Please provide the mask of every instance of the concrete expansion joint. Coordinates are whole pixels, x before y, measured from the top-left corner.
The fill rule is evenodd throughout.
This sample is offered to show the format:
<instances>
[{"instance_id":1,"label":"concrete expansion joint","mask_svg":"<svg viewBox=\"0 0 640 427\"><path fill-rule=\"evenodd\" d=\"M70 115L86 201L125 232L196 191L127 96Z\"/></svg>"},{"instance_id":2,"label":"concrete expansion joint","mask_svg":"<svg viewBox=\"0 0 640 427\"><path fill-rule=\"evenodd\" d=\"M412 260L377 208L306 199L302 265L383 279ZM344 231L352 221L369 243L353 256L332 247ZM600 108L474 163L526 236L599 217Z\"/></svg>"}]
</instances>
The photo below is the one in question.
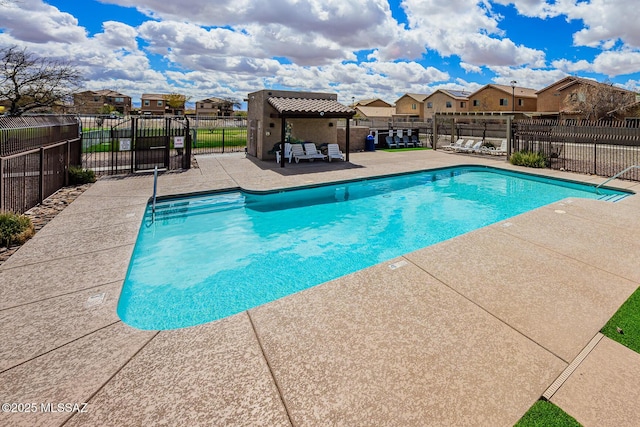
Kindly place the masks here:
<instances>
[{"instance_id":1,"label":"concrete expansion joint","mask_svg":"<svg viewBox=\"0 0 640 427\"><path fill-rule=\"evenodd\" d=\"M604 336L602 333L598 332L576 357L558 377L544 393L543 392L542 398L548 401L554 395L586 358L601 340Z\"/></svg>"}]
</instances>

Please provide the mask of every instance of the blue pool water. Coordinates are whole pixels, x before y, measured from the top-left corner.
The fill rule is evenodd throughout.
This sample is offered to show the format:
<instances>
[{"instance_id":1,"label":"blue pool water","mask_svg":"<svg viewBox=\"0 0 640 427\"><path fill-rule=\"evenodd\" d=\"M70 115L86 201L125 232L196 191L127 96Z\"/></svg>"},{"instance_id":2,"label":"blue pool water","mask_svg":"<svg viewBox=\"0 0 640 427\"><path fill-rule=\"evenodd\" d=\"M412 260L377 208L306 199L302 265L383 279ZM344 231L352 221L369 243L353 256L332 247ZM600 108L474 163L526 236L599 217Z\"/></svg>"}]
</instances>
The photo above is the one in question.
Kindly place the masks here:
<instances>
[{"instance_id":1,"label":"blue pool water","mask_svg":"<svg viewBox=\"0 0 640 427\"><path fill-rule=\"evenodd\" d=\"M601 188L598 195L591 186L478 167L459 167L398 176L266 194L252 194L240 191L169 200L158 203L154 222L151 221L151 206L147 208L130 263L118 307L118 314L127 324L142 329L170 329L196 325L231 315L327 281L565 198L602 198L614 201L628 194Z\"/></svg>"}]
</instances>

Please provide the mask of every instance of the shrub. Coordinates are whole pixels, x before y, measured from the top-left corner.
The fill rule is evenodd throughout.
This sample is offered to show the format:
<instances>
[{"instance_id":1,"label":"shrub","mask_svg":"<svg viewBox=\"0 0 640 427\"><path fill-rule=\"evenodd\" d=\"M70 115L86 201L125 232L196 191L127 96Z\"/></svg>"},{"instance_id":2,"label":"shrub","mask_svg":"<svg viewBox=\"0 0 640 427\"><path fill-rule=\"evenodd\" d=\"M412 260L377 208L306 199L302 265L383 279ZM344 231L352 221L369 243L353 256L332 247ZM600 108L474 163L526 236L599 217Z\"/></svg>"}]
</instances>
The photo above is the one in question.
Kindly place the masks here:
<instances>
[{"instance_id":1,"label":"shrub","mask_svg":"<svg viewBox=\"0 0 640 427\"><path fill-rule=\"evenodd\" d=\"M489 149L495 149L496 147L494 143L488 141L484 141L482 145L483 147L487 147Z\"/></svg>"},{"instance_id":2,"label":"shrub","mask_svg":"<svg viewBox=\"0 0 640 427\"><path fill-rule=\"evenodd\" d=\"M510 161L513 165L517 165L522 166L536 168L543 168L548 166L548 159L544 153L527 151L520 151L512 154Z\"/></svg>"},{"instance_id":3,"label":"shrub","mask_svg":"<svg viewBox=\"0 0 640 427\"><path fill-rule=\"evenodd\" d=\"M14 243L21 244L33 236L35 230L30 218L26 217L26 216L8 212L0 212L0 245L3 245L7 247Z\"/></svg>"},{"instance_id":4,"label":"shrub","mask_svg":"<svg viewBox=\"0 0 640 427\"><path fill-rule=\"evenodd\" d=\"M69 175L69 184L72 185L84 184L88 183L92 183L96 181L96 179L94 171L87 169L83 169L79 167L71 166L68 171Z\"/></svg>"}]
</instances>

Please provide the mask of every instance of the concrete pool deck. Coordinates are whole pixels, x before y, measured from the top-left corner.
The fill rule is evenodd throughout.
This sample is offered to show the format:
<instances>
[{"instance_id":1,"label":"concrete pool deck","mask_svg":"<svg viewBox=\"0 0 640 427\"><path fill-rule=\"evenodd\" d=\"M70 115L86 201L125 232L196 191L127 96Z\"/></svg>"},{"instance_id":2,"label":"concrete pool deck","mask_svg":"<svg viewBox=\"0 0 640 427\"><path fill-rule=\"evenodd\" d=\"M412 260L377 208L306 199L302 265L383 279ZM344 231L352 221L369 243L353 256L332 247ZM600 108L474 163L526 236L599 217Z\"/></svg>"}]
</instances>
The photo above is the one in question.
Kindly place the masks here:
<instances>
[{"instance_id":1,"label":"concrete pool deck","mask_svg":"<svg viewBox=\"0 0 640 427\"><path fill-rule=\"evenodd\" d=\"M640 195L615 203L576 199L565 200L406 255L230 317L204 325L172 331L140 331L121 323L116 313L116 305L153 181L150 175L99 180L24 245L0 267L0 403L35 404L35 413L0 413L0 425L49 426L202 425L237 426L350 426L513 425L560 375L569 377L549 399L586 426L640 425L640 355L597 333L640 283ZM199 169L161 175L157 188L165 195L235 187L264 190L463 164L481 164L594 183L604 178L546 170L539 171L511 166L502 158L476 157L429 151L353 153L349 163L302 163L284 168L236 155L198 157ZM571 374L563 372L591 342L593 348ZM60 411L57 403L88 403L82 413ZM610 184L640 192L640 183L617 181Z\"/></svg>"}]
</instances>

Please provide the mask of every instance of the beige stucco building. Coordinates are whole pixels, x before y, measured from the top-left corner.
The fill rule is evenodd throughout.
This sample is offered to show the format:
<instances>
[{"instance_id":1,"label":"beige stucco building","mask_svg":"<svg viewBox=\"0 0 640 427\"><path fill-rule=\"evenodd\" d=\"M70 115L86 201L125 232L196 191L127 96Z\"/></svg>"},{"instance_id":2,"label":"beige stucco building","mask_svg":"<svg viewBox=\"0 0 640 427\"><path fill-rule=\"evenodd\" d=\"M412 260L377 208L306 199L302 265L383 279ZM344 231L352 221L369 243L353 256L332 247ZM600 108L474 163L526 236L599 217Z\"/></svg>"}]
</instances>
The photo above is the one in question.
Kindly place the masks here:
<instances>
[{"instance_id":1,"label":"beige stucco building","mask_svg":"<svg viewBox=\"0 0 640 427\"><path fill-rule=\"evenodd\" d=\"M469 96L468 111L473 112L537 112L537 95L535 89L508 86L504 85L488 84L483 87Z\"/></svg>"},{"instance_id":2,"label":"beige stucco building","mask_svg":"<svg viewBox=\"0 0 640 427\"><path fill-rule=\"evenodd\" d=\"M282 141L288 138L292 141L304 141L313 142L319 145L326 143L338 143L338 120L351 118L356 112L352 109L337 102L337 94L327 93L305 92L274 90L262 90L248 94L248 131L247 154L262 160L275 159L274 147ZM341 149L348 154L349 148L349 121L347 120L347 137Z\"/></svg>"},{"instance_id":3,"label":"beige stucco building","mask_svg":"<svg viewBox=\"0 0 640 427\"><path fill-rule=\"evenodd\" d=\"M467 112L469 103L468 92L456 90L439 89L424 99L424 119L432 119L435 114L439 113L462 112Z\"/></svg>"},{"instance_id":4,"label":"beige stucco building","mask_svg":"<svg viewBox=\"0 0 640 427\"><path fill-rule=\"evenodd\" d=\"M400 97L396 102L396 109L394 118L410 120L424 120L425 115L424 102L428 95L426 94L412 94L408 93Z\"/></svg>"}]
</instances>

